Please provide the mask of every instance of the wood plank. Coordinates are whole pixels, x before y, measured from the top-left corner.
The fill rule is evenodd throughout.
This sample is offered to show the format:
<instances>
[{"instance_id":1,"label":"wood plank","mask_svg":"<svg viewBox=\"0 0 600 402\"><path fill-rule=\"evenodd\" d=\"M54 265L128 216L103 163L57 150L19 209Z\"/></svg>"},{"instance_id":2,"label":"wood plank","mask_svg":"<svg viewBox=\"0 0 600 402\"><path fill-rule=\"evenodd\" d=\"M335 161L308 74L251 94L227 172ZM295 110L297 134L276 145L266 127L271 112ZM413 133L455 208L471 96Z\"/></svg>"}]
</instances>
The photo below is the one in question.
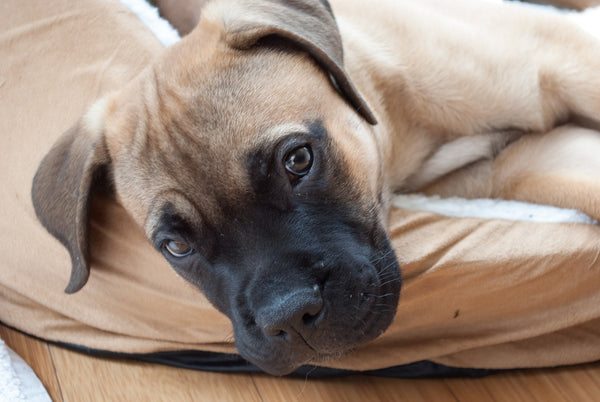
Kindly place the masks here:
<instances>
[{"instance_id":1,"label":"wood plank","mask_svg":"<svg viewBox=\"0 0 600 402\"><path fill-rule=\"evenodd\" d=\"M549 370L541 372L548 377L548 381L552 381L569 400L586 401L596 401L600 400L600 364L590 364L586 365L577 366L550 371Z\"/></svg>"},{"instance_id":2,"label":"wood plank","mask_svg":"<svg viewBox=\"0 0 600 402\"><path fill-rule=\"evenodd\" d=\"M554 369L526 370L513 371L494 375L479 379L447 379L446 383L460 401L467 401L476 400L521 402L538 401L542 402L549 401L557 402L564 401L600 401L600 365L596 364L584 365Z\"/></svg>"},{"instance_id":3,"label":"wood plank","mask_svg":"<svg viewBox=\"0 0 600 402\"><path fill-rule=\"evenodd\" d=\"M222 374L181 369L155 364L136 362L127 360L99 358L86 355L55 346L50 346L65 402L86 400L101 401L166 401L172 402L181 401L261 401L250 375L238 374Z\"/></svg>"},{"instance_id":4,"label":"wood plank","mask_svg":"<svg viewBox=\"0 0 600 402\"><path fill-rule=\"evenodd\" d=\"M55 401L68 401L91 400L166 400L173 401L186 400L209 401L292 401L299 400L322 401L467 401L480 400L517 402L522 401L600 401L600 363L554 369L513 371L477 379L413 380L389 379L357 375L323 380L273 377L264 375L224 374L193 371L157 365L122 360L104 359L88 356L47 344L0 325L0 337L31 366Z\"/></svg>"},{"instance_id":5,"label":"wood plank","mask_svg":"<svg viewBox=\"0 0 600 402\"><path fill-rule=\"evenodd\" d=\"M317 402L321 401L370 402L384 401L388 402L403 401L417 402L422 401L433 401L440 402L457 400L443 380L410 380L382 378L359 375L344 377L318 380L314 379L307 380L299 378L280 378L263 375L253 375L257 387L262 397L265 402L286 401L306 401Z\"/></svg>"},{"instance_id":6,"label":"wood plank","mask_svg":"<svg viewBox=\"0 0 600 402\"><path fill-rule=\"evenodd\" d=\"M53 401L61 401L63 400L57 376L49 349L47 343L38 340L1 325L0 326L0 336L9 347L14 351L31 367L46 389Z\"/></svg>"}]
</instances>

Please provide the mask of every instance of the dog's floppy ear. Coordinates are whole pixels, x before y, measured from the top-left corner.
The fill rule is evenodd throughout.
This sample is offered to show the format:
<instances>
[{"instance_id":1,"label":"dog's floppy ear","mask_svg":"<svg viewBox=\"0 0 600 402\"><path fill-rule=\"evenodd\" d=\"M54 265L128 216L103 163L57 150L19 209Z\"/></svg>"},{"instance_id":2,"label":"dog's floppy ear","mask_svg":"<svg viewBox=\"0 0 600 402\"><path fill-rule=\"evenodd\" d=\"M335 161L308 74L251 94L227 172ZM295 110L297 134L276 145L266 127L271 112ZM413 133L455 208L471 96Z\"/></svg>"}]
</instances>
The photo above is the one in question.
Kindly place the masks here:
<instances>
[{"instance_id":1,"label":"dog's floppy ear","mask_svg":"<svg viewBox=\"0 0 600 402\"><path fill-rule=\"evenodd\" d=\"M292 41L310 54L323 67L328 71L339 91L356 110L371 124L376 125L377 121L372 111L354 86L343 67L343 55L342 40L330 6L327 0L268 0L260 2L254 2L235 0L236 13L228 13L228 17L225 21L226 27L226 40L229 45L238 49L247 49L263 38L273 35L285 38Z\"/></svg>"},{"instance_id":2,"label":"dog's floppy ear","mask_svg":"<svg viewBox=\"0 0 600 402\"><path fill-rule=\"evenodd\" d=\"M49 232L58 239L70 252L72 267L70 280L65 292L73 293L81 289L89 278L89 250L88 246L89 216L92 187L99 174L109 164L109 157L105 142L102 124L98 120L103 120L103 111L93 110L94 106L90 111L76 123L73 127L63 134L43 159L33 180L32 199L37 216ZM91 114L98 114L91 118Z\"/></svg>"}]
</instances>

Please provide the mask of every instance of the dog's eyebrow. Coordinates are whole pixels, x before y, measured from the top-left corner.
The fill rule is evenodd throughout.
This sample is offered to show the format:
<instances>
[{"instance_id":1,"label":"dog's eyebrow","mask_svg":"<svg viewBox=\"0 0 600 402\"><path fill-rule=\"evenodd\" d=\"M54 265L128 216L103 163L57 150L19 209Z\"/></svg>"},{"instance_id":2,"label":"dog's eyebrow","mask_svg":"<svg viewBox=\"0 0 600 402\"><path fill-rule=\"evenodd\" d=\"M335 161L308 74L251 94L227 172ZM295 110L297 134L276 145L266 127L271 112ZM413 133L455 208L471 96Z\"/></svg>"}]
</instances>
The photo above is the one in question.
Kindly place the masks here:
<instances>
[{"instance_id":1,"label":"dog's eyebrow","mask_svg":"<svg viewBox=\"0 0 600 402\"><path fill-rule=\"evenodd\" d=\"M156 198L154 203L151 207L144 226L147 237L153 242L155 242L157 235L167 233L180 234L184 236L193 236L199 226L204 221L197 208L182 194L178 191L173 190L162 193Z\"/></svg>"},{"instance_id":2,"label":"dog's eyebrow","mask_svg":"<svg viewBox=\"0 0 600 402\"><path fill-rule=\"evenodd\" d=\"M193 238L196 232L194 229L195 225L171 203L166 202L156 214L154 220L155 222L153 226L152 231L149 235L150 240L154 243L157 241L159 236L163 234L177 234L185 238Z\"/></svg>"},{"instance_id":3,"label":"dog's eyebrow","mask_svg":"<svg viewBox=\"0 0 600 402\"><path fill-rule=\"evenodd\" d=\"M278 143L284 138L291 135L297 135L304 136L308 138L321 139L326 135L326 130L320 120L308 121L301 123L287 123L274 126L266 130L260 138L259 147L267 143Z\"/></svg>"},{"instance_id":4,"label":"dog's eyebrow","mask_svg":"<svg viewBox=\"0 0 600 402\"><path fill-rule=\"evenodd\" d=\"M261 142L266 141L270 143L275 142L284 136L296 133L297 134L308 134L311 132L310 125L305 124L293 123L287 123L271 127L264 132L260 139Z\"/></svg>"}]
</instances>

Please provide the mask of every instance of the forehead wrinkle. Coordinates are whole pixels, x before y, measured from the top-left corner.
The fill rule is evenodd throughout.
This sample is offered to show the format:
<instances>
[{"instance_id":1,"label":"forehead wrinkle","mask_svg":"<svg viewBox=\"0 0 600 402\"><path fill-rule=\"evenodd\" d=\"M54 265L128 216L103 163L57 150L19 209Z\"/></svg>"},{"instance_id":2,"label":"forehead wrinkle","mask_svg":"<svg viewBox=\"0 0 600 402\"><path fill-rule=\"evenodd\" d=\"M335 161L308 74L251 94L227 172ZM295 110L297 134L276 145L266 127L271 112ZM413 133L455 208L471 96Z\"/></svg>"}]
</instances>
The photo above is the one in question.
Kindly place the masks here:
<instances>
[{"instance_id":1,"label":"forehead wrinkle","mask_svg":"<svg viewBox=\"0 0 600 402\"><path fill-rule=\"evenodd\" d=\"M206 59L194 57L182 74L166 74L169 78L155 84L163 96L167 89L176 101L176 108L170 108L163 113L164 101L158 114L172 119L180 117L186 121L194 121L199 135L206 137L209 145L218 138L217 145L229 148L243 146L251 146L256 137L256 133L261 133L269 126L295 120L319 118L320 91L313 91L316 84L329 85L325 75L309 56L301 52L258 47L256 49L240 51L219 47L217 51L219 57L212 55ZM173 67L169 65L162 65L161 71L173 73Z\"/></svg>"},{"instance_id":2,"label":"forehead wrinkle","mask_svg":"<svg viewBox=\"0 0 600 402\"><path fill-rule=\"evenodd\" d=\"M198 207L209 221L215 221L221 213L221 204L225 203L243 205L249 189L247 172L244 170L239 156L229 148L225 148L220 152L212 147L197 141L179 141L173 140L165 148L155 150L154 163L159 164L158 175L162 176L162 180L173 185Z\"/></svg>"},{"instance_id":3,"label":"forehead wrinkle","mask_svg":"<svg viewBox=\"0 0 600 402\"><path fill-rule=\"evenodd\" d=\"M160 225L164 210L167 205L171 205L179 215L187 221L192 222L197 226L206 222L205 213L205 209L200 208L196 203L179 190L175 188L167 188L157 194L149 208L149 213L144 224L144 229L148 238L152 238Z\"/></svg>"},{"instance_id":4,"label":"forehead wrinkle","mask_svg":"<svg viewBox=\"0 0 600 402\"><path fill-rule=\"evenodd\" d=\"M198 84L205 86L200 92L211 95L206 100L214 105L221 121L253 121L259 125L263 124L265 119L269 121L269 125L286 122L291 115L306 117L305 113L310 110L306 104L318 103L320 91L313 91L315 82L327 84L324 74L314 63L310 57L301 52L284 52L274 49L258 47L250 50L232 52L209 79Z\"/></svg>"}]
</instances>

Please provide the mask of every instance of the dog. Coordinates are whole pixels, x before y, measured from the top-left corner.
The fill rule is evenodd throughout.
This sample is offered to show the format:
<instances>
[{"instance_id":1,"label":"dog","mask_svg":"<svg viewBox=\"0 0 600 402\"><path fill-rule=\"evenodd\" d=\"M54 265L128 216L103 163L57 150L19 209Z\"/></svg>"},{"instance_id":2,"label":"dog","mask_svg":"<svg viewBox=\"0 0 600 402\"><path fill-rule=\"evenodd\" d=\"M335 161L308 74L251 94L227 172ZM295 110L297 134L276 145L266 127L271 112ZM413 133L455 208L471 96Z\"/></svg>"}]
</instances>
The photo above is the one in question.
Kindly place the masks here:
<instances>
[{"instance_id":1,"label":"dog","mask_svg":"<svg viewBox=\"0 0 600 402\"><path fill-rule=\"evenodd\" d=\"M277 375L290 373L301 365L340 356L381 335L392 322L400 296L401 272L385 228L392 192L425 191L474 196L493 192L484 163L496 173L528 164L523 149L512 147L523 138L537 138L568 122L583 122L597 128L600 118L600 43L560 17L509 5L467 0L372 1L342 0L213 0L207 4L194 31L166 50L131 83L97 101L81 119L62 136L43 159L33 180L32 201L41 223L68 248L73 263L67 294L79 291L89 277L88 220L92 193L106 184L178 274L202 290L213 305L231 319L238 353L266 372ZM555 183L535 183L532 187L502 186L493 195L557 204ZM594 217L600 217L600 206L585 195L558 197ZM596 131L577 129L588 140L594 140ZM510 157L494 158L511 149Z\"/></svg>"}]
</instances>

